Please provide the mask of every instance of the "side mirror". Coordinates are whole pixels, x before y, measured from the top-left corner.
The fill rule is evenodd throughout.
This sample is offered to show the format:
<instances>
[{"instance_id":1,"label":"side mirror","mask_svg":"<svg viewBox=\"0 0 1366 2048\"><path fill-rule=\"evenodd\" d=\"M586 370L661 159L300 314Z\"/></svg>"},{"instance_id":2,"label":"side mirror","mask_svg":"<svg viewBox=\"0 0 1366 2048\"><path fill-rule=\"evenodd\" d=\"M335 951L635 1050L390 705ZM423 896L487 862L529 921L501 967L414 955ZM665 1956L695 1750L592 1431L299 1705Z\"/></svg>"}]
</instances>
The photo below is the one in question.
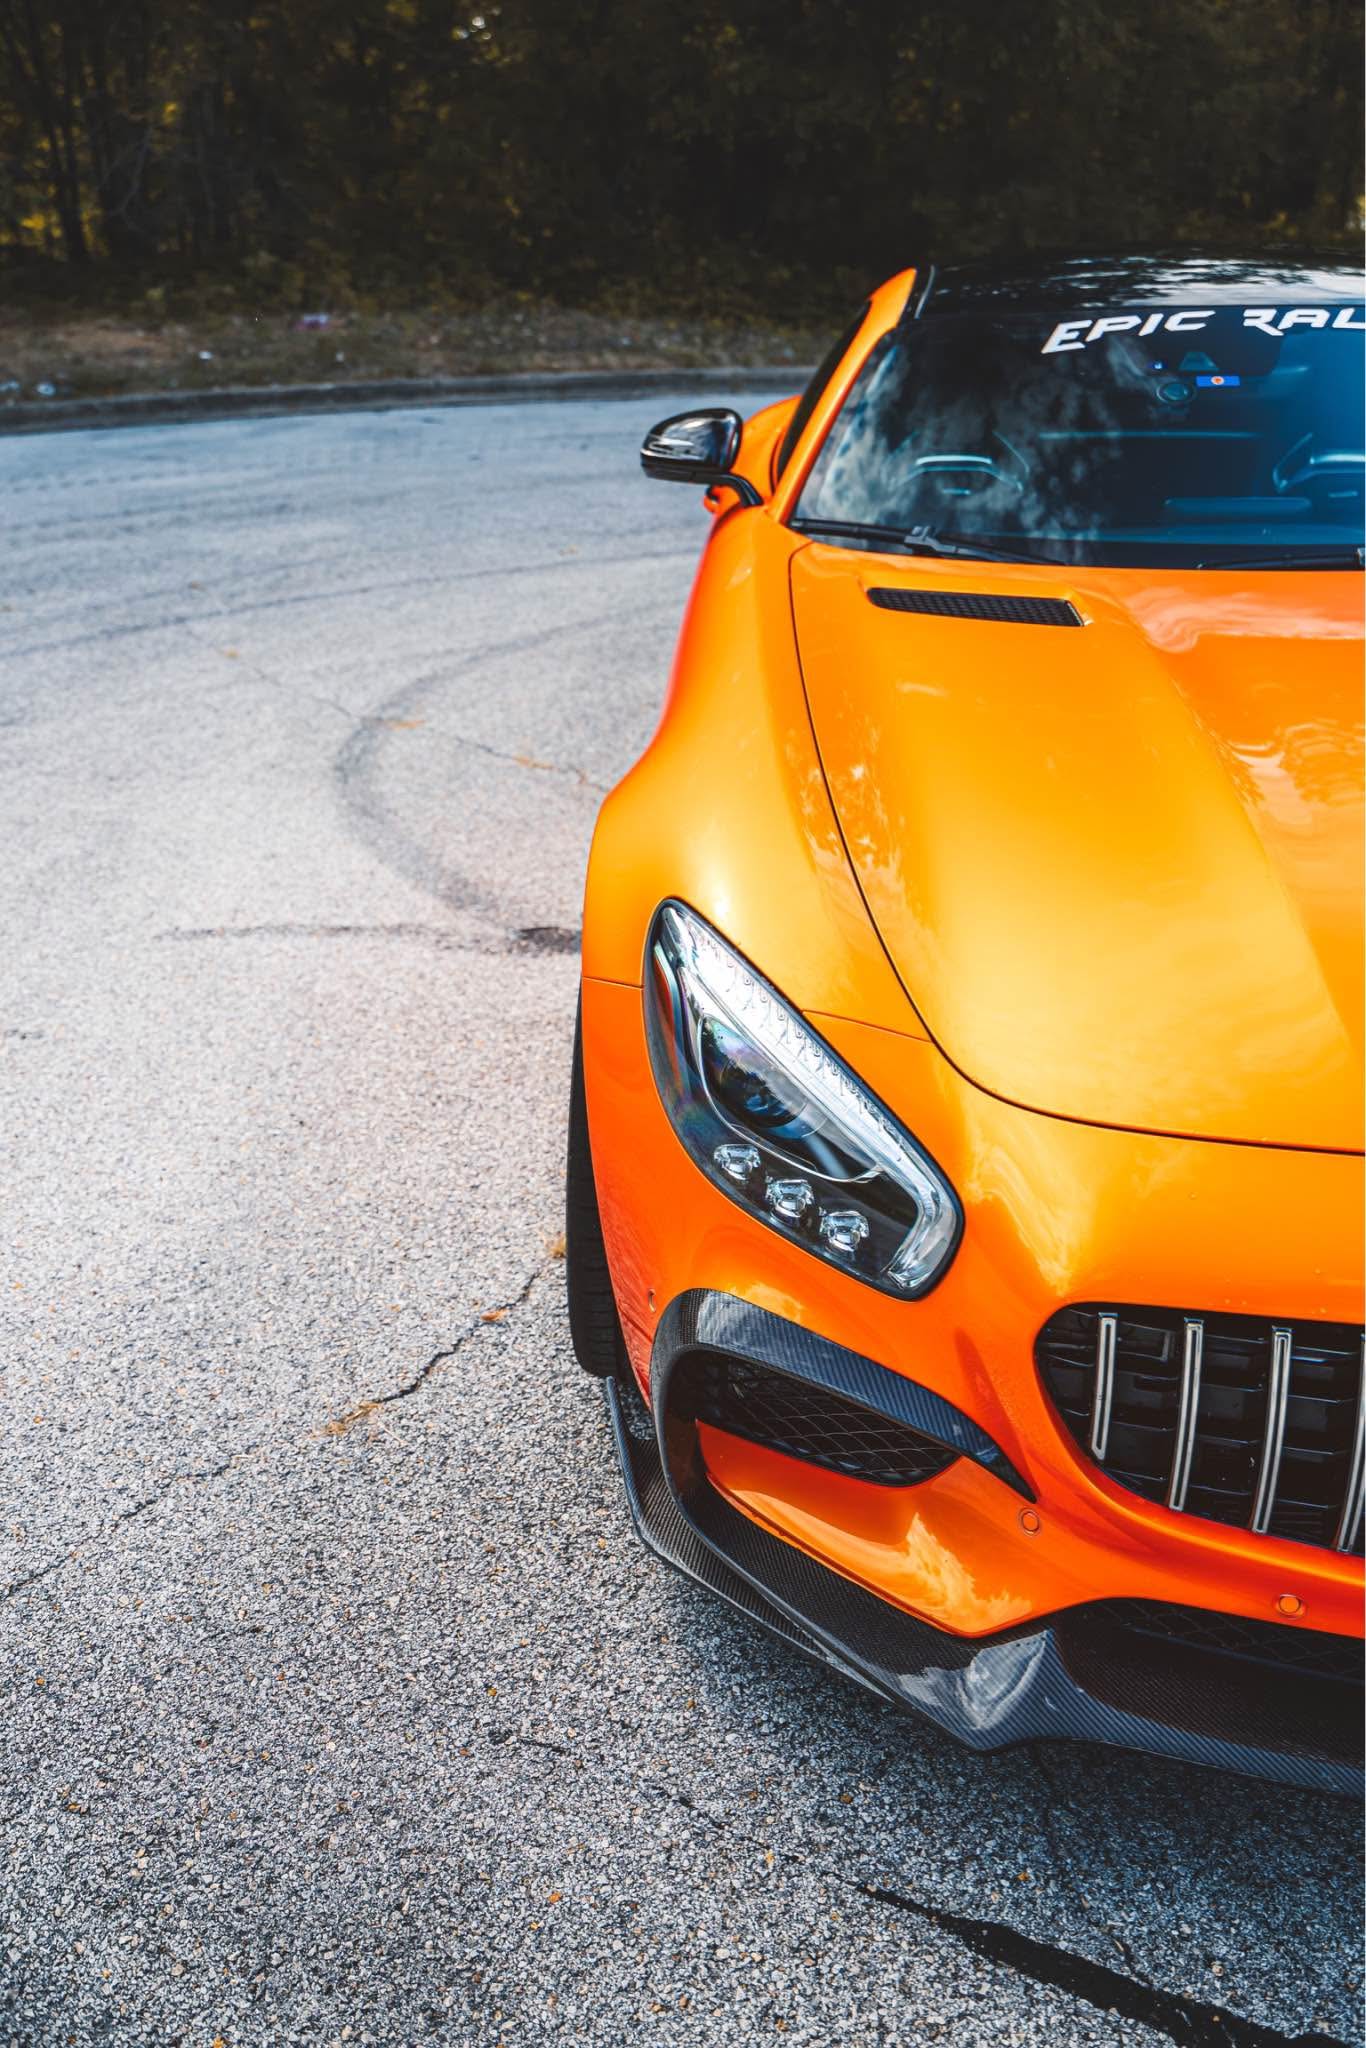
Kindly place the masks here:
<instances>
[{"instance_id":1,"label":"side mirror","mask_svg":"<svg viewBox=\"0 0 1366 2048\"><path fill-rule=\"evenodd\" d=\"M752 483L732 470L739 452L744 423L738 413L729 408L704 408L669 417L651 429L641 447L641 468L651 477L703 486L723 485L734 490L743 505L762 505L763 499Z\"/></svg>"}]
</instances>

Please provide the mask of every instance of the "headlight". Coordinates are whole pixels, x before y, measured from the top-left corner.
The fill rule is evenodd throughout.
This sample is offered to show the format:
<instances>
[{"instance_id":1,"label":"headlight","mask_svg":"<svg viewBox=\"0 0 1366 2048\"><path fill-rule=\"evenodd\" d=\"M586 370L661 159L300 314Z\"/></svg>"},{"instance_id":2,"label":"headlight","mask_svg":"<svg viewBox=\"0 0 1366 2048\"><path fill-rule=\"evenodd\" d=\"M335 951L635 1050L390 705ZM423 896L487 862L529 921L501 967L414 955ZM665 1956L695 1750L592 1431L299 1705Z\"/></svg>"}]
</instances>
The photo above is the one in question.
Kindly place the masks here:
<instances>
[{"instance_id":1,"label":"headlight","mask_svg":"<svg viewBox=\"0 0 1366 2048\"><path fill-rule=\"evenodd\" d=\"M937 1281L953 1255L961 1229L961 1212L952 1190L933 1162L794 1010L695 914L676 902L665 902L654 919L647 950L644 1010L651 1061L662 1100L687 1151L705 1174L743 1208L806 1250L888 1292L908 1298L923 1294Z\"/></svg>"}]
</instances>

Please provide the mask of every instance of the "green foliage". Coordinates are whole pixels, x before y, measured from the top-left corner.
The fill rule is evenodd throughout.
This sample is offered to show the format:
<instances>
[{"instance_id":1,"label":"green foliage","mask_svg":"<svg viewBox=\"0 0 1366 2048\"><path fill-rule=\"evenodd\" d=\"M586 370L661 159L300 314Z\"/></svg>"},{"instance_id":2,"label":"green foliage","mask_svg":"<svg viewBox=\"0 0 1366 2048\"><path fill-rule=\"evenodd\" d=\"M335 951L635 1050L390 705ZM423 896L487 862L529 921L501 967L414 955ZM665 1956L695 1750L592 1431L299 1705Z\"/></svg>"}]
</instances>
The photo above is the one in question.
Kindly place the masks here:
<instances>
[{"instance_id":1,"label":"green foliage","mask_svg":"<svg viewBox=\"0 0 1366 2048\"><path fill-rule=\"evenodd\" d=\"M1006 252L1023 247L1190 240L1341 239L1358 221L1362 67L1360 9L1342 0L1052 0L492 0L482 13L446 0L21 0L0 0L0 251L11 281L58 272L97 297L195 289L205 304L361 306L425 291L459 303L520 290L606 304L622 293L668 305L821 310L916 257Z\"/></svg>"}]
</instances>

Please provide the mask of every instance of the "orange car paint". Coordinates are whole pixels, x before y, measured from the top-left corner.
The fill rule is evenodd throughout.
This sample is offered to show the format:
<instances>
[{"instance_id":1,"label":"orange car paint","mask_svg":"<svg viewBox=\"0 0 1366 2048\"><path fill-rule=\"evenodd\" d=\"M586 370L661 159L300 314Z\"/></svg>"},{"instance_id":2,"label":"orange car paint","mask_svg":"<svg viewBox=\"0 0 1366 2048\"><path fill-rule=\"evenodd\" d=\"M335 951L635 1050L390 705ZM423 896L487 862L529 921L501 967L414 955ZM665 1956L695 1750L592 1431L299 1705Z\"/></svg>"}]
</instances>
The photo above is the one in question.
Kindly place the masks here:
<instances>
[{"instance_id":1,"label":"orange car paint","mask_svg":"<svg viewBox=\"0 0 1366 2048\"><path fill-rule=\"evenodd\" d=\"M1083 1120L1259 1143L1361 1149L1363 1055L1361 913L1363 822L1360 575L1354 573L1081 571L927 562L813 545L790 565L799 654L820 752L868 909L935 1039L966 1075L1004 1098ZM1088 624L1062 631L974 621L970 662L962 620L900 615L867 602L869 586L994 590L1070 599Z\"/></svg>"},{"instance_id":2,"label":"orange car paint","mask_svg":"<svg viewBox=\"0 0 1366 2048\"><path fill-rule=\"evenodd\" d=\"M583 935L583 973L592 979L639 983L646 928L664 895L678 895L709 919L795 1002L840 1010L901 1031L922 1029L869 919L846 855L814 745L786 596L787 562L802 540L760 511L720 517L708 544L709 574L696 583L681 635L661 725L648 753L604 802L595 833Z\"/></svg>"},{"instance_id":3,"label":"orange car paint","mask_svg":"<svg viewBox=\"0 0 1366 2048\"><path fill-rule=\"evenodd\" d=\"M1025 1529L1019 1497L967 1461L898 1497L705 1429L709 1477L744 1512L900 1606L967 1636L1094 1597L1143 1596L1268 1618L1300 1600L1299 1626L1360 1633L1361 1561L1170 1512L1123 1489L1083 1460L1049 1406L1032 1361L1036 1331L1066 1301L1108 1300L1343 1321L1361 1316L1363 1224L1360 1146L1361 742L1351 685L1361 626L1349 577L995 568L817 548L781 523L867 349L901 314L913 273L884 286L764 508L720 510L685 618L661 724L649 750L602 806L591 855L583 931L583 1027L589 1118L604 1236L631 1360L643 1387L658 1313L684 1288L713 1288L751 1300L929 1385L980 1422L1035 1487L1038 1530ZM751 1220L692 1166L658 1101L645 1044L640 986L646 932L664 896L682 897L758 966L930 1150L959 1192L966 1228L954 1265L924 1300L902 1303L843 1274ZM954 625L876 612L860 594L870 579L1067 595L1091 622L1083 632ZM765 408L741 447L744 472L766 492L786 408ZM1142 966L1160 935L1183 963L1177 987ZM1026 950L1051 962L1048 978L1019 973Z\"/></svg>"}]
</instances>

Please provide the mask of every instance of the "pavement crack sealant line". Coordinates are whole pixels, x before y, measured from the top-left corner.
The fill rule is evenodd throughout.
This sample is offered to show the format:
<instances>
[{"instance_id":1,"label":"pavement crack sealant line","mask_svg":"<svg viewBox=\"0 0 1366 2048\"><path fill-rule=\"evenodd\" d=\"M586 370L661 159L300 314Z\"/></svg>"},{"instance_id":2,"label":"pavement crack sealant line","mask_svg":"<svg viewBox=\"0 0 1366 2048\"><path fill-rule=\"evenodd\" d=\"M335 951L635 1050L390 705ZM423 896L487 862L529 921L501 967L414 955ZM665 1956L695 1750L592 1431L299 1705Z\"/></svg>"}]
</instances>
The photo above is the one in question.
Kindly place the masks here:
<instances>
[{"instance_id":1,"label":"pavement crack sealant line","mask_svg":"<svg viewBox=\"0 0 1366 2048\"><path fill-rule=\"evenodd\" d=\"M177 942L263 939L300 940L366 940L412 942L455 953L481 957L504 956L578 955L582 936L577 928L544 925L526 926L482 936L468 936L454 928L408 923L384 925L335 924L329 925L280 922L249 926L191 927L168 928L155 934L155 940ZM39 1036L35 1033L13 1032L5 1035L14 1037Z\"/></svg>"},{"instance_id":2,"label":"pavement crack sealant line","mask_svg":"<svg viewBox=\"0 0 1366 2048\"><path fill-rule=\"evenodd\" d=\"M1128 1944L1118 1944L1135 1974L1126 1974L1067 1949L1030 1937L1002 1922L954 1913L889 1886L854 1877L791 1849L781 1848L746 1832L699 1803L689 1792L643 1777L635 1781L640 1790L681 1808L716 1831L746 1842L764 1854L818 1874L835 1887L883 1907L906 1914L950 1936L980 1958L1021 1978L1163 2033L1180 2048L1352 2048L1352 2044L1317 2030L1289 2033L1187 1995L1161 1990L1139 1973ZM497 1726L486 1731L490 1745L538 1749L611 1772L611 1761L601 1755L581 1760L564 1744Z\"/></svg>"},{"instance_id":3,"label":"pavement crack sealant line","mask_svg":"<svg viewBox=\"0 0 1366 2048\"><path fill-rule=\"evenodd\" d=\"M856 1888L873 1901L907 1913L955 1937L976 1954L1027 1979L1167 2034L1181 2048L1350 2048L1350 2044L1315 2030L1292 2035L1183 1995L1168 1992L1067 1950L1030 1938L1003 1924L951 1913L884 1886L860 1883Z\"/></svg>"}]
</instances>

